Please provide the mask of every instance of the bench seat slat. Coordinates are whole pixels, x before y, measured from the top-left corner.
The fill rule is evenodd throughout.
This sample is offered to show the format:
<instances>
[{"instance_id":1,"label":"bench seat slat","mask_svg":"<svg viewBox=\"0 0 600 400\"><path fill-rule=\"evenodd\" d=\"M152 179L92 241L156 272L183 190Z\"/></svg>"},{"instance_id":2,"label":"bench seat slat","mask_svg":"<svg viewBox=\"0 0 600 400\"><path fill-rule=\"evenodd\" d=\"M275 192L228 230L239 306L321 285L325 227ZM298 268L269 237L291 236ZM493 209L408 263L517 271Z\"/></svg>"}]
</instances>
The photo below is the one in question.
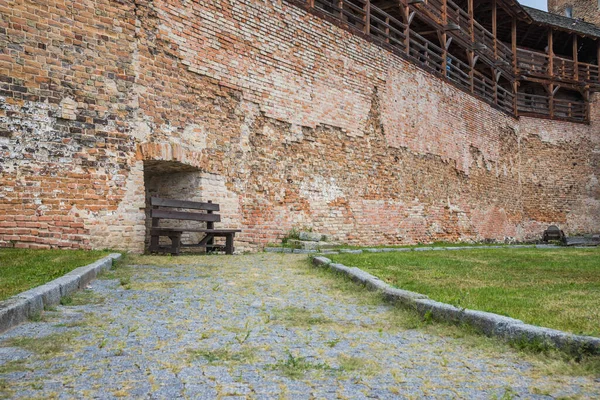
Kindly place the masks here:
<instances>
[{"instance_id":1,"label":"bench seat slat","mask_svg":"<svg viewBox=\"0 0 600 400\"><path fill-rule=\"evenodd\" d=\"M210 222L220 222L220 214L196 213L176 211L170 211L159 209L152 209L151 212L151 217L154 218L175 219L184 220L205 221Z\"/></svg>"},{"instance_id":2,"label":"bench seat slat","mask_svg":"<svg viewBox=\"0 0 600 400\"><path fill-rule=\"evenodd\" d=\"M179 200L167 199L155 197L151 197L150 205L157 206L177 208L196 209L200 210L213 211L219 211L220 209L219 204L198 202Z\"/></svg>"},{"instance_id":3,"label":"bench seat slat","mask_svg":"<svg viewBox=\"0 0 600 400\"><path fill-rule=\"evenodd\" d=\"M196 229L174 228L169 228L155 227L150 229L153 232L187 232L210 233L236 233L241 232L241 230L233 229Z\"/></svg>"}]
</instances>

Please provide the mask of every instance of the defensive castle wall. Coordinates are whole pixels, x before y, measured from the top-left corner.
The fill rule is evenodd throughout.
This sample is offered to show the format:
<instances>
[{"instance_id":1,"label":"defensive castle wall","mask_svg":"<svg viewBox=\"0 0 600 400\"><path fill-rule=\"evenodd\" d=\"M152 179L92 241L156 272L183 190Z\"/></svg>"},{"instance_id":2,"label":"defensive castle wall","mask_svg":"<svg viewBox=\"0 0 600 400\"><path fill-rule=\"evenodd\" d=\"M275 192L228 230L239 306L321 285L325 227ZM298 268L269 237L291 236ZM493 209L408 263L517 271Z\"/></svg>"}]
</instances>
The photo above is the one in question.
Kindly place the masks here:
<instances>
[{"instance_id":1,"label":"defensive castle wall","mask_svg":"<svg viewBox=\"0 0 600 400\"><path fill-rule=\"evenodd\" d=\"M41 3L29 0L0 0L0 137L0 246L34 247L109 248L142 251L147 235L147 195L220 202L224 221L218 226L244 229L236 240L237 249L256 249L269 242L276 242L293 228L307 227L352 244L391 244L441 241L538 238L546 225L557 224L569 234L600 230L600 98L594 94L589 125L530 118L516 119L448 84L383 48L282 0L51 0Z\"/></svg>"},{"instance_id":2,"label":"defensive castle wall","mask_svg":"<svg viewBox=\"0 0 600 400\"><path fill-rule=\"evenodd\" d=\"M548 0L548 11L560 15L565 15L567 6L572 8L572 18L583 19L587 22L593 23L600 26L600 3L596 0Z\"/></svg>"}]
</instances>

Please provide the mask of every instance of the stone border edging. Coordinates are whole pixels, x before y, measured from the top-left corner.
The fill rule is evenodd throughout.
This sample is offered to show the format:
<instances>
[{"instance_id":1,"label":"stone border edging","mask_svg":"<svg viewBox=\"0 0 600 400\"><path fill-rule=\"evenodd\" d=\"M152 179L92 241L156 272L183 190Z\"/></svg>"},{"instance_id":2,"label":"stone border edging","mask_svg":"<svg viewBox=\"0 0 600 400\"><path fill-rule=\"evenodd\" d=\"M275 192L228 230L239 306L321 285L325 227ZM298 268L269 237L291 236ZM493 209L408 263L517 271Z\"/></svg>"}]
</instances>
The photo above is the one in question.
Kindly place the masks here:
<instances>
[{"instance_id":1,"label":"stone border edging","mask_svg":"<svg viewBox=\"0 0 600 400\"><path fill-rule=\"evenodd\" d=\"M101 272L111 268L114 261L119 259L123 256L118 253L113 253L91 264L74 269L63 276L45 284L26 291L12 297L4 301L0 302L0 333L4 332L11 328L16 326L36 315L38 315L47 307L59 304L62 298L71 294L78 290L83 288Z\"/></svg>"},{"instance_id":2,"label":"stone border edging","mask_svg":"<svg viewBox=\"0 0 600 400\"><path fill-rule=\"evenodd\" d=\"M517 341L538 342L551 345L561 350L577 354L585 353L590 354L600 354L600 338L589 336L576 335L558 330L530 325L519 320L487 312L459 308L452 305L435 301L425 295L392 287L378 278L356 267L348 267L342 264L333 263L330 259L321 256L312 258L312 265L327 267L337 272L344 274L354 281L362 284L370 290L380 291L385 299L390 302L414 309L422 316L428 314L435 319L458 324L466 323L478 329L488 336L493 336L501 338L507 341Z\"/></svg>"},{"instance_id":3,"label":"stone border edging","mask_svg":"<svg viewBox=\"0 0 600 400\"><path fill-rule=\"evenodd\" d=\"M460 250L483 249L525 248L548 249L555 249L563 247L551 244L523 244L521 245L488 245L474 246L424 247L406 247L384 248L347 249L332 249L320 250L294 249L287 247L265 247L263 251L273 253L316 254L314 253L325 254L338 254L342 253L353 254L361 254L365 252L371 253L388 252L430 251L453 251Z\"/></svg>"}]
</instances>

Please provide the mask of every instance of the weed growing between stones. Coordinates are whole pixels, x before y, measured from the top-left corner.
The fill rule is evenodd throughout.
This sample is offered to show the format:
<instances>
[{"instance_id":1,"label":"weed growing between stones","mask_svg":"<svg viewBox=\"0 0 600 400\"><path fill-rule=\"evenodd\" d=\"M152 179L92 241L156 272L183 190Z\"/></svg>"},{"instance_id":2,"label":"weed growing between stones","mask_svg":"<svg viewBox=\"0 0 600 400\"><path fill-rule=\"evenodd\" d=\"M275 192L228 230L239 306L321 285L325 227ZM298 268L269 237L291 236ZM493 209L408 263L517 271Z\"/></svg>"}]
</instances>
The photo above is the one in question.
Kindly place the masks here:
<instances>
[{"instance_id":1,"label":"weed growing between stones","mask_svg":"<svg viewBox=\"0 0 600 400\"><path fill-rule=\"evenodd\" d=\"M9 339L4 342L3 346L19 347L37 354L45 358L50 358L64 351L69 343L71 343L75 335L75 332L65 332L63 333L57 333L38 338L32 337L18 337Z\"/></svg>"},{"instance_id":2,"label":"weed growing between stones","mask_svg":"<svg viewBox=\"0 0 600 400\"><path fill-rule=\"evenodd\" d=\"M301 327L331 323L331 320L322 316L315 312L303 308L292 306L274 310L274 315L273 320L280 321L288 326Z\"/></svg>"},{"instance_id":3,"label":"weed growing between stones","mask_svg":"<svg viewBox=\"0 0 600 400\"><path fill-rule=\"evenodd\" d=\"M13 393L8 382L4 379L0 379L0 397L2 398L6 398L10 397Z\"/></svg>"},{"instance_id":4,"label":"weed growing between stones","mask_svg":"<svg viewBox=\"0 0 600 400\"><path fill-rule=\"evenodd\" d=\"M339 368L340 372L349 373L357 372L365 376L373 376L380 372L381 369L379 365L372 361L370 361L360 357L344 355L343 354L338 356Z\"/></svg>"},{"instance_id":5,"label":"weed growing between stones","mask_svg":"<svg viewBox=\"0 0 600 400\"><path fill-rule=\"evenodd\" d=\"M29 315L28 319L32 322L41 322L43 319L43 315L42 311L38 311L34 313L30 315Z\"/></svg>"},{"instance_id":6,"label":"weed growing between stones","mask_svg":"<svg viewBox=\"0 0 600 400\"><path fill-rule=\"evenodd\" d=\"M194 349L188 351L193 361L200 358L205 360L210 364L244 364L251 363L256 360L256 348L247 346L243 346L237 349L233 349L227 346L215 349Z\"/></svg>"},{"instance_id":7,"label":"weed growing between stones","mask_svg":"<svg viewBox=\"0 0 600 400\"><path fill-rule=\"evenodd\" d=\"M63 306L78 306L94 304L104 304L105 298L97 293L91 290L83 290L75 293L71 296L66 296L60 299L60 304Z\"/></svg>"},{"instance_id":8,"label":"weed growing between stones","mask_svg":"<svg viewBox=\"0 0 600 400\"><path fill-rule=\"evenodd\" d=\"M282 375L292 379L300 379L307 373L311 371L319 371L334 372L337 370L324 363L317 363L308 361L306 357L297 357L288 351L286 360L281 360L269 367L270 369L275 370L282 374Z\"/></svg>"},{"instance_id":9,"label":"weed growing between stones","mask_svg":"<svg viewBox=\"0 0 600 400\"><path fill-rule=\"evenodd\" d=\"M18 372L29 371L32 369L28 367L27 368L26 361L21 359L22 360L12 360L0 365L0 374L8 374L14 372Z\"/></svg>"}]
</instances>

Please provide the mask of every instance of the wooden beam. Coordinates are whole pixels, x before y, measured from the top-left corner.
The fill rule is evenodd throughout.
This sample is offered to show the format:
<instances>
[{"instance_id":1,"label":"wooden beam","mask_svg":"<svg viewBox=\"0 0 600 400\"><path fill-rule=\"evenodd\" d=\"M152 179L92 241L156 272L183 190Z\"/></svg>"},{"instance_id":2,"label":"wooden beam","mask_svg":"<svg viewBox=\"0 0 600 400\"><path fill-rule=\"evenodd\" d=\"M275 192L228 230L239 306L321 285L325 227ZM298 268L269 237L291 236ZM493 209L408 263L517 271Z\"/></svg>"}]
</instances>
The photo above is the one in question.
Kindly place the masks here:
<instances>
[{"instance_id":1,"label":"wooden beam","mask_svg":"<svg viewBox=\"0 0 600 400\"><path fill-rule=\"evenodd\" d=\"M498 105L498 81L500 77L500 75L495 68L492 67L491 69L492 75L494 78L493 86L494 94L494 104Z\"/></svg>"},{"instance_id":2,"label":"wooden beam","mask_svg":"<svg viewBox=\"0 0 600 400\"><path fill-rule=\"evenodd\" d=\"M473 0L468 0L468 9L470 26L471 38L471 43L475 42L474 41L474 9Z\"/></svg>"},{"instance_id":3,"label":"wooden beam","mask_svg":"<svg viewBox=\"0 0 600 400\"><path fill-rule=\"evenodd\" d=\"M444 32L438 31L438 39L443 50L442 55L442 73L445 78L447 75L447 59L448 53L447 36L446 32Z\"/></svg>"},{"instance_id":4,"label":"wooden beam","mask_svg":"<svg viewBox=\"0 0 600 400\"><path fill-rule=\"evenodd\" d=\"M515 80L512 82L513 96L513 112L516 117L519 115L518 110L518 91L519 81ZM513 19L514 21L514 16Z\"/></svg>"},{"instance_id":5,"label":"wooden beam","mask_svg":"<svg viewBox=\"0 0 600 400\"><path fill-rule=\"evenodd\" d=\"M515 17L512 18L511 31L511 39L513 58L513 72L516 77L517 75L518 62L517 57L517 21ZM515 95L516 97L516 92Z\"/></svg>"},{"instance_id":6,"label":"wooden beam","mask_svg":"<svg viewBox=\"0 0 600 400\"><path fill-rule=\"evenodd\" d=\"M400 3L400 11L405 24L404 34L405 38L404 40L405 50L406 55L410 55L410 22L411 24L410 10L405 1Z\"/></svg>"},{"instance_id":7,"label":"wooden beam","mask_svg":"<svg viewBox=\"0 0 600 400\"><path fill-rule=\"evenodd\" d=\"M523 76L519 79L526 81L538 83L543 86L548 84L548 80L546 79L537 78L528 76ZM578 91L581 86L575 84L571 84L566 82L561 82L561 86L570 90L573 90Z\"/></svg>"},{"instance_id":8,"label":"wooden beam","mask_svg":"<svg viewBox=\"0 0 600 400\"><path fill-rule=\"evenodd\" d=\"M554 59L553 40L553 32L552 28L548 28L548 49L547 53L548 57L548 69L549 69L548 74L551 78L552 77L554 73L553 68Z\"/></svg>"},{"instance_id":9,"label":"wooden beam","mask_svg":"<svg viewBox=\"0 0 600 400\"><path fill-rule=\"evenodd\" d=\"M390 16L388 15L386 15L385 23L386 23L385 31L386 37L386 43L388 43L390 42L389 37L390 30L389 28Z\"/></svg>"},{"instance_id":10,"label":"wooden beam","mask_svg":"<svg viewBox=\"0 0 600 400\"><path fill-rule=\"evenodd\" d=\"M470 69L469 68L469 72L470 90L472 94L474 91L474 67L478 56L475 56L474 52L472 50L468 50L466 51Z\"/></svg>"},{"instance_id":11,"label":"wooden beam","mask_svg":"<svg viewBox=\"0 0 600 400\"><path fill-rule=\"evenodd\" d=\"M555 85L557 86L553 89L552 94L553 95L555 95L561 87L560 85Z\"/></svg>"},{"instance_id":12,"label":"wooden beam","mask_svg":"<svg viewBox=\"0 0 600 400\"><path fill-rule=\"evenodd\" d=\"M492 33L494 37L494 55L496 61L498 57L497 48L498 48L497 41L497 0L493 0L492 3Z\"/></svg>"},{"instance_id":13,"label":"wooden beam","mask_svg":"<svg viewBox=\"0 0 600 400\"><path fill-rule=\"evenodd\" d=\"M445 27L446 27L447 23L447 0L442 0L442 26Z\"/></svg>"},{"instance_id":14,"label":"wooden beam","mask_svg":"<svg viewBox=\"0 0 600 400\"><path fill-rule=\"evenodd\" d=\"M554 116L554 84L552 83L548 86L547 90L548 90L550 95L549 104L549 108L550 118L553 118Z\"/></svg>"},{"instance_id":15,"label":"wooden beam","mask_svg":"<svg viewBox=\"0 0 600 400\"><path fill-rule=\"evenodd\" d=\"M370 21L371 13L370 8L371 4L371 0L366 0L366 2L364 8L363 8L365 12L364 21L364 31L366 34L370 34Z\"/></svg>"},{"instance_id":16,"label":"wooden beam","mask_svg":"<svg viewBox=\"0 0 600 400\"><path fill-rule=\"evenodd\" d=\"M578 39L577 34L573 34L573 51L574 71L574 79L577 80L579 79L578 72L579 68L578 67Z\"/></svg>"}]
</instances>

